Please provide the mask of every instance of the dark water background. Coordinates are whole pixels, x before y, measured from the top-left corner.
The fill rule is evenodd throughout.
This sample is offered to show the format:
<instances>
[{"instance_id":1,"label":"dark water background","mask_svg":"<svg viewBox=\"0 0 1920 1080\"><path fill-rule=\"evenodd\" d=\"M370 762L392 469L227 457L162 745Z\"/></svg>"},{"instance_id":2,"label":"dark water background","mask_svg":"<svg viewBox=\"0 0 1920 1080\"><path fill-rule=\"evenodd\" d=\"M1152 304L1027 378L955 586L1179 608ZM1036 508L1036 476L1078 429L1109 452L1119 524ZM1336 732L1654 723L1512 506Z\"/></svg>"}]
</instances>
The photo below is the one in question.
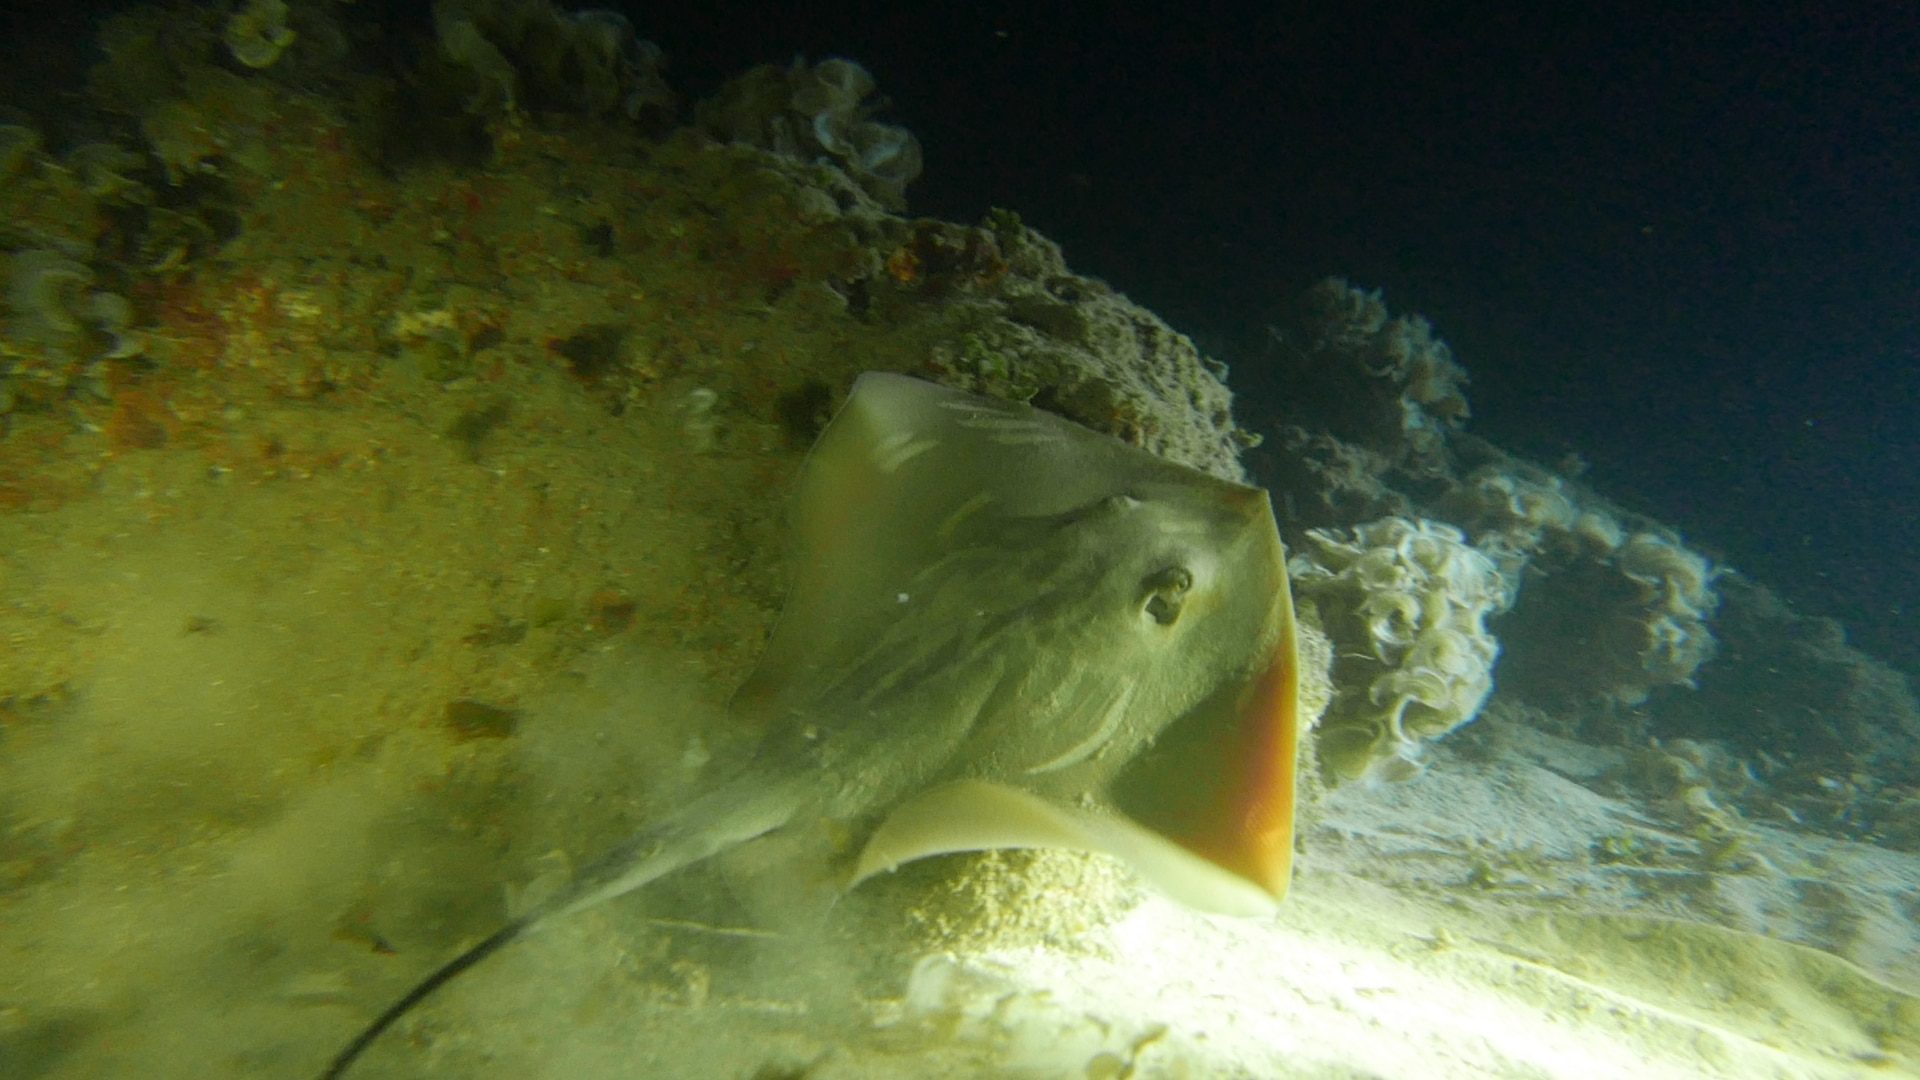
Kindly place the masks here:
<instances>
[{"instance_id":1,"label":"dark water background","mask_svg":"<svg viewBox=\"0 0 1920 1080\"><path fill-rule=\"evenodd\" d=\"M1544 461L1577 450L1601 490L1682 528L1690 541L1776 587L1807 612L1839 616L1867 649L1920 673L1920 647L1908 632L1920 587L1920 15L1912 4L1643 5L1253 5L977 4L849 6L723 4L630 6L636 27L665 50L674 87L693 98L754 63L842 55L865 62L926 148L927 172L910 193L914 213L964 220L1007 206L1065 245L1075 269L1106 278L1235 365L1244 421L1263 428L1283 399L1256 361L1261 330L1306 284L1332 273L1385 291L1394 310L1426 313L1472 374L1473 430ZM6 5L0 102L77 96L94 17L123 5ZM424 26L429 5L361 2L352 11Z\"/></svg>"},{"instance_id":2,"label":"dark water background","mask_svg":"<svg viewBox=\"0 0 1920 1080\"><path fill-rule=\"evenodd\" d=\"M843 54L865 61L927 149L927 173L909 194L916 212L970 221L989 205L1009 206L1064 245L1075 268L1107 279L1233 363L1249 424L1280 408L1255 361L1261 328L1300 288L1330 273L1385 291L1394 310L1426 313L1472 374L1473 430L1542 461L1578 451L1600 489L1681 528L1690 541L1777 588L1805 611L1839 617L1867 649L1920 673L1920 646L1908 631L1920 603L1920 12L1910 4L1727 5L1674 13L1612 5L1510 5L1473 12L1457 5L1226 6L1011 5L796 19L654 20L651 32L693 84L750 60Z\"/></svg>"}]
</instances>

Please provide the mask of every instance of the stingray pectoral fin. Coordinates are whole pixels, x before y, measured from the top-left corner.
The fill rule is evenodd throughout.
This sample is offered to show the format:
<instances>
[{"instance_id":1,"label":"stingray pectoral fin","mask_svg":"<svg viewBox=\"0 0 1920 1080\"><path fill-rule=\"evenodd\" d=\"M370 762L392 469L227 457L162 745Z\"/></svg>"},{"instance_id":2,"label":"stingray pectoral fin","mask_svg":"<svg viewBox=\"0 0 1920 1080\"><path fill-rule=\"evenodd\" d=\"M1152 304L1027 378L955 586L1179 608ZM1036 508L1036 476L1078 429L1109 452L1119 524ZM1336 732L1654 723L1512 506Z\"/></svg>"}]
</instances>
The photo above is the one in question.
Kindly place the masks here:
<instances>
[{"instance_id":1,"label":"stingray pectoral fin","mask_svg":"<svg viewBox=\"0 0 1920 1080\"><path fill-rule=\"evenodd\" d=\"M1263 915L1275 910L1277 898L1265 888L1116 813L1063 806L1016 788L979 779L947 783L902 802L871 836L857 863L851 884L911 861L940 854L1010 848L1051 848L1106 853L1124 860L1145 880L1176 900L1200 910L1233 915Z\"/></svg>"},{"instance_id":2,"label":"stingray pectoral fin","mask_svg":"<svg viewBox=\"0 0 1920 1080\"><path fill-rule=\"evenodd\" d=\"M1129 762L1111 782L1105 795L1123 815L1156 836L1168 837L1182 849L1263 890L1273 902L1283 899L1289 888L1292 867L1298 747L1298 659L1290 598L1283 583L1272 602L1269 654L1249 676L1223 684L1215 696L1165 730L1153 747Z\"/></svg>"}]
</instances>

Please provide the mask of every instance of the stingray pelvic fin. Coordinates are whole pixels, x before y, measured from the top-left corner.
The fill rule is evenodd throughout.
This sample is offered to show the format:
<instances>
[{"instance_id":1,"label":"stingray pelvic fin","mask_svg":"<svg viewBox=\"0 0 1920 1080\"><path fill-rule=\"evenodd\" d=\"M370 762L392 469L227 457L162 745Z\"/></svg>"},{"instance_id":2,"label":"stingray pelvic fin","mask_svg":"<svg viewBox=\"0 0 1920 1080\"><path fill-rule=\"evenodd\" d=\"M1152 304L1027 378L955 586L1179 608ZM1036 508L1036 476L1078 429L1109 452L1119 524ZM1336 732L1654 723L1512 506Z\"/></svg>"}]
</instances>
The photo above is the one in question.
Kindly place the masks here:
<instances>
[{"instance_id":1,"label":"stingray pelvic fin","mask_svg":"<svg viewBox=\"0 0 1920 1080\"><path fill-rule=\"evenodd\" d=\"M1271 914L1278 899L1261 886L1116 813L1063 806L1008 785L975 779L946 783L903 802L875 831L858 860L851 884L917 859L948 853L1015 848L1050 848L1104 853L1120 858L1144 879L1174 899L1205 912L1246 916Z\"/></svg>"}]
</instances>

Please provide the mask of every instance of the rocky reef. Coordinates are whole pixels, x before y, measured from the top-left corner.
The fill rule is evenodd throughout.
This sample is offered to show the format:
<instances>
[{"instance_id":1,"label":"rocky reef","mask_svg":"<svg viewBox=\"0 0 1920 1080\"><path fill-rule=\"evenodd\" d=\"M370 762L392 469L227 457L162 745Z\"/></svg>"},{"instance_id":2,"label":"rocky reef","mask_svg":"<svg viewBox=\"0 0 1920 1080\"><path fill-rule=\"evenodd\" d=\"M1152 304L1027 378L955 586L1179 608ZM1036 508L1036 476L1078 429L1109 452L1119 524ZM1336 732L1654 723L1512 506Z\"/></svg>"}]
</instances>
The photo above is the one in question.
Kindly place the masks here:
<instances>
[{"instance_id":1,"label":"rocky reef","mask_svg":"<svg viewBox=\"0 0 1920 1080\"><path fill-rule=\"evenodd\" d=\"M1695 917L1710 895L1729 924L1772 930L1791 890L1810 898L1793 934L1853 959L1899 954L1915 891L1872 859L1920 847L1920 713L1907 682L1664 523L1621 507L1574 469L1525 461L1471 432L1467 369L1432 324L1344 281L1314 287L1258 356L1290 394L1265 416L1236 403L1221 360L1110 285L1071 268L1058 245L1006 208L963 223L911 216L920 144L864 66L843 57L771 58L698 101L676 88L643 20L533 0L439 0L405 16L332 0L238 0L128 8L101 23L94 67L60 100L19 103L0 126L0 643L0 1057L22 1076L147 1075L207 1069L308 1073L396 986L495 927L550 881L696 789L706 765L762 739L721 706L755 659L782 598L783 499L807 449L859 371L890 369L1037 405L1171 459L1273 490L1298 590L1305 713L1316 718L1292 927L1126 921L1150 904L1118 867L1071 856L995 855L968 865L925 865L841 895L827 866L789 874L779 838L531 944L526 966L445 1005L404 1048L451 1072L575 1067L498 1017L574 1036L583 1017L604 1017L591 1074L800 1076L835 1054L881 1075L1004 1075L1012 1009L1060 1006L1040 982L967 990L968 952L1016 941L1042 958L1119 958L1097 984L1131 1000L1143 941L1168 946L1152 981L1196 1010L1172 1032L1159 1012L1122 1026L1102 1004L1041 1073L1116 1076L1147 1067L1270 1075L1275 1041L1261 1028L1236 1066L1218 1064L1214 958L1242 960L1252 1001L1311 1025L1350 971L1418 960L1405 994L1353 995L1397 1011L1450 955L1466 969L1591 975L1592 948L1465 955L1464 943L1519 925L1500 904L1576 892L1663 916ZM1372 909L1369 952L1328 951L1279 997L1269 992L1307 949L1348 945ZM832 895L831 916L782 938L803 899ZM1435 904L1371 908L1385 882ZM861 970L920 950L935 958L910 972ZM1581 1008L1609 1014L1621 996L1585 987ZM1058 1050L1051 1019L1020 1038Z\"/></svg>"},{"instance_id":2,"label":"rocky reef","mask_svg":"<svg viewBox=\"0 0 1920 1080\"><path fill-rule=\"evenodd\" d=\"M1334 640L1336 696L1319 735L1319 758L1328 779L1407 776L1420 747L1471 720L1490 697L1559 718L1565 730L1602 745L1645 748L1688 739L1697 761L1683 769L1722 816L1741 806L1758 817L1911 847L1920 711L1903 676L1849 646L1836 623L1798 615L1766 589L1693 547L1671 526L1616 504L1577 474L1520 458L1467 432L1466 370L1423 318L1391 315L1379 294L1333 279L1314 286L1273 334L1266 357L1276 381L1298 387L1263 458L1263 477L1281 493L1304 541L1298 587ZM1383 643L1418 641L1419 622L1381 625L1381 615L1418 610L1467 636L1452 694L1428 678L1424 725L1395 722L1402 697ZM1492 567L1498 587L1483 573L1416 573L1398 553L1415 533L1457 547L1452 567ZM1395 538L1370 556L1368 537Z\"/></svg>"}]
</instances>

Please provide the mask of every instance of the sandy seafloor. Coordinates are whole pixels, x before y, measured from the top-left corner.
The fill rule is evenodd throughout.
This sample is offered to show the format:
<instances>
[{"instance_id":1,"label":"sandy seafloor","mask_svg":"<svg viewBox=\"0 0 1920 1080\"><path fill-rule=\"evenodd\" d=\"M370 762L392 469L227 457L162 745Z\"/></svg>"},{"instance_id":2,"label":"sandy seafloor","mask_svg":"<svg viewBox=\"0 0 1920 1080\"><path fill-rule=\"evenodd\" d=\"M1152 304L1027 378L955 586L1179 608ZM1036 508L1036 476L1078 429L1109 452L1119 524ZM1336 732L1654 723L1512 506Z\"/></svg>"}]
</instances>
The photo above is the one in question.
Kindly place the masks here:
<instances>
[{"instance_id":1,"label":"sandy seafloor","mask_svg":"<svg viewBox=\"0 0 1920 1080\"><path fill-rule=\"evenodd\" d=\"M0 1070L7 1079L309 1077L388 1000L543 887L699 785L705 764L752 741L723 711L779 604L781 498L803 451L780 422L780 393L810 376L843 383L866 358L808 280L810 251L743 243L785 179L744 151L686 149L652 178L594 171L579 145L522 131L489 171L383 180L354 163L322 119L293 117L237 240L193 276L144 298L156 360L100 397L15 414L0 449ZM1343 786L1310 809L1293 897L1273 921L1210 919L1139 893L1113 865L1074 856L993 856L920 865L840 898L805 846L766 841L517 944L458 981L379 1043L352 1075L373 1077L1726 1077L1920 1076L1920 857L1756 824L1741 868L1598 862L1595 845L1630 830L1686 848L1684 829L1608 786L1620 752L1545 735L1497 698L1491 713L1441 747L1413 782ZM567 335L613 317L631 328L617 384L562 359ZM580 255L574 230L598 214L643 222L618 260ZM722 217L669 190L672 177L731 208ZM706 160L739 191L688 177Z\"/></svg>"},{"instance_id":2,"label":"sandy seafloor","mask_svg":"<svg viewBox=\"0 0 1920 1080\"><path fill-rule=\"evenodd\" d=\"M339 468L246 481L210 476L196 452L160 450L89 463L90 490L53 511L4 518L9 670L58 670L65 693L8 720L5 772L8 889L0 906L0 1037L8 1077L309 1076L382 1000L506 910L508 889L599 844L694 782L728 685L706 641L595 623L594 591L616 581L648 622L715 569L699 513L662 514L690 481L669 471L648 423L603 424L597 441L561 446L541 432L499 447L493 469L464 460L419 415L441 391L398 378L386 398L307 431L298 412L261 409L242 422L351 450ZM1768 832L1759 842L1774 871L1685 887L1742 898L1757 925L1793 938L1827 919L1869 923L1853 960L1758 935L1676 920L1689 904L1655 902L1583 853L1640 811L1581 785L1605 766L1592 750L1519 729L1495 755L1446 755L1411 784L1343 787L1318 809L1293 897L1273 922L1207 918L1133 891L1114 867L1073 856L986 860L970 880L938 866L866 889L826 909L819 877L754 848L659 894L589 913L511 949L457 983L367 1057L359 1076L794 1076L1820 1077L1914 1075L1920 1067L1920 979L1910 907L1920 860L1860 845ZM513 736L454 738L437 718L444 701L477 695L517 703ZM509 646L472 641L473 631L556 596L568 612ZM566 432L568 386L526 387ZM1847 894L1816 909L1811 881Z\"/></svg>"}]
</instances>

